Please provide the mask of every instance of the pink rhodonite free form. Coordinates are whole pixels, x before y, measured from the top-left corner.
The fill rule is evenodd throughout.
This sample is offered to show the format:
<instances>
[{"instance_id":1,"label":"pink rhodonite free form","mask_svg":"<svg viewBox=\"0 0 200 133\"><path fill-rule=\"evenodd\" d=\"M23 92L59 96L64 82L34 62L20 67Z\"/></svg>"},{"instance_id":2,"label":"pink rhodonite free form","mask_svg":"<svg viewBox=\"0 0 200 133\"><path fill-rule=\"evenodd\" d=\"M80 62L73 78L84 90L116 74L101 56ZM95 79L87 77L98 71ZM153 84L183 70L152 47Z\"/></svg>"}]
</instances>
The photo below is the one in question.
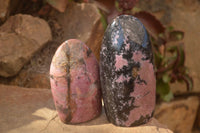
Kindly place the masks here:
<instances>
[{"instance_id":1,"label":"pink rhodonite free form","mask_svg":"<svg viewBox=\"0 0 200 133\"><path fill-rule=\"evenodd\" d=\"M54 101L58 114L60 118L64 123L68 123L72 124L84 122L88 121L98 116L101 112L101 96L100 89L99 72L99 68L98 63L95 57L92 52L85 44L80 41L75 39L70 40L66 41L62 44L60 46L57 50L52 60L50 71L50 75L51 89Z\"/></svg>"}]
</instances>

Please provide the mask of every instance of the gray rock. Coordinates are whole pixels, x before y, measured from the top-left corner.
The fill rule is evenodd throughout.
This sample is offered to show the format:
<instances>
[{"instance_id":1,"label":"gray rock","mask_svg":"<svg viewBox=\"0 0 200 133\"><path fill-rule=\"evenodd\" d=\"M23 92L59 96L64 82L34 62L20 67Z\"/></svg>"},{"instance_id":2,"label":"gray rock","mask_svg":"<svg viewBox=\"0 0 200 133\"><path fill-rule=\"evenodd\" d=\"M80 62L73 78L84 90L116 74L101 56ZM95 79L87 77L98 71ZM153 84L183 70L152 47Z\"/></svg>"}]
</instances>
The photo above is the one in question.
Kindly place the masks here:
<instances>
[{"instance_id":1,"label":"gray rock","mask_svg":"<svg viewBox=\"0 0 200 133\"><path fill-rule=\"evenodd\" d=\"M25 15L19 14L9 18L5 23L5 24L0 27L0 48L1 46L0 53L0 76L6 77L10 77L16 75L19 71L31 58L35 53L36 52L43 47L46 43L52 39L51 32L49 27L47 23L43 20L39 18L33 17L29 15Z\"/></svg>"}]
</instances>

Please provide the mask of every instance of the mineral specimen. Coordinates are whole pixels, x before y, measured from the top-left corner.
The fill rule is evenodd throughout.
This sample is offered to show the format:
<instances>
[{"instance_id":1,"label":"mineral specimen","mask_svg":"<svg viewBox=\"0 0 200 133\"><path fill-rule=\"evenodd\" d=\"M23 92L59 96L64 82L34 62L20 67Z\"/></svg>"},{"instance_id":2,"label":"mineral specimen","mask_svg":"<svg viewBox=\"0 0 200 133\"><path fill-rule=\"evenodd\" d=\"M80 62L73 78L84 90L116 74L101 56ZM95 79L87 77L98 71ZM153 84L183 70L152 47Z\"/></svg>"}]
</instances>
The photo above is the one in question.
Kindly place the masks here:
<instances>
[{"instance_id":1,"label":"mineral specimen","mask_svg":"<svg viewBox=\"0 0 200 133\"><path fill-rule=\"evenodd\" d=\"M109 121L118 126L135 126L143 124L149 121L150 118L152 117L155 105L155 97L156 81L154 72L153 57L151 46L146 29L140 21L136 18L132 16L128 15L122 15L114 19L112 23L108 26L103 39L100 55L100 70L101 84L104 103L105 109L106 114Z\"/></svg>"},{"instance_id":2,"label":"mineral specimen","mask_svg":"<svg viewBox=\"0 0 200 133\"><path fill-rule=\"evenodd\" d=\"M99 68L98 63L95 57L90 49L84 44L78 40L72 39L63 43L57 50L52 60L50 71L50 75L51 89L53 96L54 101L58 114L60 118L64 123L68 123L72 124L84 122L92 119L100 115L101 111L101 96L100 89L99 72Z\"/></svg>"}]
</instances>

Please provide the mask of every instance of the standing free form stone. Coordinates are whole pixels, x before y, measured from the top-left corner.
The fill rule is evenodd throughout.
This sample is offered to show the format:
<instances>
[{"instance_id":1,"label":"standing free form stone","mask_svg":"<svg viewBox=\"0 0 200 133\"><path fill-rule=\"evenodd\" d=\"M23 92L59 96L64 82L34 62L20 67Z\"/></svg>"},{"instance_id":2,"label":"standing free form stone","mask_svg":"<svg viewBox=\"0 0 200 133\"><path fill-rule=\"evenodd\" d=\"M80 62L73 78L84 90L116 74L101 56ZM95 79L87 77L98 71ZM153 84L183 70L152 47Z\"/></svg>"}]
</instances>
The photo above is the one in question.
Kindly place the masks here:
<instances>
[{"instance_id":1,"label":"standing free form stone","mask_svg":"<svg viewBox=\"0 0 200 133\"><path fill-rule=\"evenodd\" d=\"M101 84L104 103L105 109L106 114L109 121L118 126L135 126L146 123L152 117L155 105L155 97L156 81L154 71L153 60L153 56L151 46L146 29L140 21L136 18L132 16L128 15L122 15L114 19L112 23L108 26L105 33L100 54L100 66Z\"/></svg>"},{"instance_id":2,"label":"standing free form stone","mask_svg":"<svg viewBox=\"0 0 200 133\"><path fill-rule=\"evenodd\" d=\"M84 44L80 40L70 39L72 40L65 41L57 50L52 60L50 71L50 76L51 88L55 105L60 118L64 123L68 123L72 124L84 122L92 119L98 116L101 112L101 100L99 74L99 67L96 59L91 50Z\"/></svg>"}]
</instances>

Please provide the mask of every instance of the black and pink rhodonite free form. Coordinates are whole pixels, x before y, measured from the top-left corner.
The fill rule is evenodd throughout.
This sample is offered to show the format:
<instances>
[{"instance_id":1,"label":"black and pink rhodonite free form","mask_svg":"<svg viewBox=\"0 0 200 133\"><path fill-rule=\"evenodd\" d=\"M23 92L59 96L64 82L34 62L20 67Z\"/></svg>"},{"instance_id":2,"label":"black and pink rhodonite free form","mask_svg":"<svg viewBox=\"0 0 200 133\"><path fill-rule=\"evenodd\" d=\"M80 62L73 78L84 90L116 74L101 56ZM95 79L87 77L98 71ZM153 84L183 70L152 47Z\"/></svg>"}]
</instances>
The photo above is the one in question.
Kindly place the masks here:
<instances>
[{"instance_id":1,"label":"black and pink rhodonite free form","mask_svg":"<svg viewBox=\"0 0 200 133\"><path fill-rule=\"evenodd\" d=\"M108 120L112 123L118 126L137 126L145 123L149 121L153 114L155 106L155 98L156 80L154 72L153 55L151 46L147 32L143 24L136 18L132 16L128 15L122 15L114 19L112 23L108 26L103 39L100 55L100 70L101 84L104 103L106 115Z\"/></svg>"},{"instance_id":2,"label":"black and pink rhodonite free form","mask_svg":"<svg viewBox=\"0 0 200 133\"><path fill-rule=\"evenodd\" d=\"M101 105L102 107L101 100L100 86L99 73L99 66L97 61L91 50L83 43L81 41L74 39L70 39L59 46L52 60L50 71L50 75L51 89L56 109L61 120L65 123L75 124L88 121L98 116L101 112Z\"/></svg>"}]
</instances>

